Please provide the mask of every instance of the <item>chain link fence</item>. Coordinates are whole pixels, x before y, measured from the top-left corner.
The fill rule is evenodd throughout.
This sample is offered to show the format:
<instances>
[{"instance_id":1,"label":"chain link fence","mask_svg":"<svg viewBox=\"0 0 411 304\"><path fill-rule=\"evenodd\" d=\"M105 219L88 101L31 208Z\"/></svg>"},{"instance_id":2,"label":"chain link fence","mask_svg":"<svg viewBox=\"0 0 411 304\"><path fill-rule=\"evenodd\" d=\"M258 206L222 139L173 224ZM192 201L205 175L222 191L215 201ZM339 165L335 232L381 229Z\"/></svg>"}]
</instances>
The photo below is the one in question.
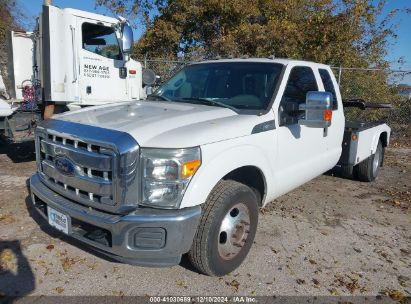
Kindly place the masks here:
<instances>
[{"instance_id":1,"label":"chain link fence","mask_svg":"<svg viewBox=\"0 0 411 304\"><path fill-rule=\"evenodd\" d=\"M343 100L360 99L372 103L388 103L392 105L392 109L373 109L361 110L354 108L347 108L345 112L347 119L353 120L374 121L387 121L399 136L405 134L411 137L411 91L401 91L399 85L407 80L407 76L411 78L411 70L376 69L372 68L365 69L361 68L332 67L335 76L340 86L341 93ZM158 58L154 59L144 58L140 60L145 68L153 69L160 78L157 85L161 84L185 66L194 62L183 60L171 60Z\"/></svg>"},{"instance_id":2,"label":"chain link fence","mask_svg":"<svg viewBox=\"0 0 411 304\"><path fill-rule=\"evenodd\" d=\"M153 70L160 78L158 84L159 85L173 76L177 72L184 67L193 62L189 61L179 60L156 59L150 59L144 58L139 60L143 65L143 67Z\"/></svg>"},{"instance_id":3,"label":"chain link fence","mask_svg":"<svg viewBox=\"0 0 411 304\"><path fill-rule=\"evenodd\" d=\"M381 69L370 68L366 69L362 68L355 68L333 67L335 75L340 85L341 96L344 100L359 99L372 103L386 103L391 104L392 109L373 109L361 110L353 108L346 108L345 113L346 117L351 120L372 121L385 121L393 128L395 137L411 137L411 90L402 84L407 82L411 74L411 71L407 70Z\"/></svg>"}]
</instances>

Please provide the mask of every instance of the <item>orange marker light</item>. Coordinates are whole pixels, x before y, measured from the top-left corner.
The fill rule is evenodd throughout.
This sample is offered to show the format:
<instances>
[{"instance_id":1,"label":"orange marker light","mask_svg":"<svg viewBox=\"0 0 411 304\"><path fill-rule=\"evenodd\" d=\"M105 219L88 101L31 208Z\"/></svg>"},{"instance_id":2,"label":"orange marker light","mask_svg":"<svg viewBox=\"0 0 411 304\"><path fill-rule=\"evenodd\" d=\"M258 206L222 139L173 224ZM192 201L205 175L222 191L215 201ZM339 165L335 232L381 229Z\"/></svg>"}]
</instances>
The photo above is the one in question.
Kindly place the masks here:
<instances>
[{"instance_id":1,"label":"orange marker light","mask_svg":"<svg viewBox=\"0 0 411 304\"><path fill-rule=\"evenodd\" d=\"M192 161L191 161L184 163L182 167L181 174L183 178L188 178L193 176L201 164L201 161L199 160L194 160Z\"/></svg>"},{"instance_id":2,"label":"orange marker light","mask_svg":"<svg viewBox=\"0 0 411 304\"><path fill-rule=\"evenodd\" d=\"M328 122L330 122L332 119L332 110L325 110L324 113L324 120Z\"/></svg>"}]
</instances>

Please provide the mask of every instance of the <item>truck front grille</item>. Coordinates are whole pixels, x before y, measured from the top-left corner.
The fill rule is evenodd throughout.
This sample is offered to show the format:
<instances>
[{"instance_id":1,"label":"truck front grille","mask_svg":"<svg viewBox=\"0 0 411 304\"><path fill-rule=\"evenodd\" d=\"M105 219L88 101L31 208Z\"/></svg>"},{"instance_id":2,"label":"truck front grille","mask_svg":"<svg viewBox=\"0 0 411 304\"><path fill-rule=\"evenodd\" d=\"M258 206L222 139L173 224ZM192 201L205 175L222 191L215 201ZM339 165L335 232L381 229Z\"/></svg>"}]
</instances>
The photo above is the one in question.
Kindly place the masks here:
<instances>
[{"instance_id":1,"label":"truck front grille","mask_svg":"<svg viewBox=\"0 0 411 304\"><path fill-rule=\"evenodd\" d=\"M47 122L36 130L36 154L38 169L43 182L51 189L57 193L83 205L115 213L125 213L136 207L139 200L138 163L139 148L137 142L127 133L64 121L52 120Z\"/></svg>"},{"instance_id":2,"label":"truck front grille","mask_svg":"<svg viewBox=\"0 0 411 304\"><path fill-rule=\"evenodd\" d=\"M114 199L113 170L116 157L114 151L94 144L88 144L80 140L51 134L38 135L38 142L40 146L40 163L41 171L46 177L45 181L57 192L71 197L81 203L89 205L92 203L114 205L115 203ZM66 175L57 170L56 165L56 159L63 157L69 159L75 166L74 174L70 175Z\"/></svg>"}]
</instances>

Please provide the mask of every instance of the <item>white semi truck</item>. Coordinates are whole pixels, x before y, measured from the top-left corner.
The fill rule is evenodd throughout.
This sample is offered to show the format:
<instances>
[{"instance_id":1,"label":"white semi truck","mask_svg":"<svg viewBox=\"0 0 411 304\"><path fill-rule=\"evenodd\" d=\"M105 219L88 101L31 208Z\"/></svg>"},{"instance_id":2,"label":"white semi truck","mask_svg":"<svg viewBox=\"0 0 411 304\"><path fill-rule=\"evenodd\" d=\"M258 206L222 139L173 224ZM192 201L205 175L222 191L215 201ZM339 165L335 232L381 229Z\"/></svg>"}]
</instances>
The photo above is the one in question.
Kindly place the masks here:
<instances>
[{"instance_id":1,"label":"white semi truck","mask_svg":"<svg viewBox=\"0 0 411 304\"><path fill-rule=\"evenodd\" d=\"M8 81L9 85L8 91L9 99L0 99L0 134L12 140L16 139L16 135L20 129L25 134L42 119L48 119L52 114L107 103L138 100L145 98L144 85L150 82L150 75L153 82L153 72L143 69L141 63L130 58L133 42L133 32L126 20L120 17L118 19L73 9L63 9L50 5L49 1L45 1L34 32L10 32L9 39ZM143 73L145 73L145 84L143 84Z\"/></svg>"},{"instance_id":2,"label":"white semi truck","mask_svg":"<svg viewBox=\"0 0 411 304\"><path fill-rule=\"evenodd\" d=\"M179 263L181 256L186 253L194 266L202 273L220 276L231 272L242 263L250 249L257 229L258 209L276 198L331 169L338 164L346 171L353 172L362 182L376 179L383 162L384 150L390 142L390 128L385 124L371 124L345 121L343 106L338 85L329 66L311 62L280 59L228 59L195 63L184 68L144 101L105 105L57 115L37 128L36 139L37 172L30 179L31 197L34 206L51 226L120 261L141 265L167 266Z\"/></svg>"}]
</instances>

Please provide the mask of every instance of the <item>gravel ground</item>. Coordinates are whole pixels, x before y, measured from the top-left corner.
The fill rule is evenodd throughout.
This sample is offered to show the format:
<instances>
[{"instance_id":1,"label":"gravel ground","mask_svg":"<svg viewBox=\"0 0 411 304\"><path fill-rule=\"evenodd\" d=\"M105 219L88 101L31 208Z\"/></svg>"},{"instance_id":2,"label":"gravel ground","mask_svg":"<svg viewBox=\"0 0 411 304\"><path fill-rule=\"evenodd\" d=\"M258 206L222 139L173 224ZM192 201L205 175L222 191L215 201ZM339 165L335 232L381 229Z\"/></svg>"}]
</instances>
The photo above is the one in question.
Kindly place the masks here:
<instances>
[{"instance_id":1,"label":"gravel ground","mask_svg":"<svg viewBox=\"0 0 411 304\"><path fill-rule=\"evenodd\" d=\"M342 178L332 173L321 176L276 200L261 210L257 234L254 245L242 266L232 273L222 278L209 277L195 273L184 257L180 265L170 268L145 268L113 262L97 255L80 244L47 227L30 205L26 180L35 170L32 143L0 148L0 296L11 295L190 295L363 295L375 296L384 293L396 299L411 295L411 148L404 146L387 149L385 166L376 182L364 183Z\"/></svg>"}]
</instances>

